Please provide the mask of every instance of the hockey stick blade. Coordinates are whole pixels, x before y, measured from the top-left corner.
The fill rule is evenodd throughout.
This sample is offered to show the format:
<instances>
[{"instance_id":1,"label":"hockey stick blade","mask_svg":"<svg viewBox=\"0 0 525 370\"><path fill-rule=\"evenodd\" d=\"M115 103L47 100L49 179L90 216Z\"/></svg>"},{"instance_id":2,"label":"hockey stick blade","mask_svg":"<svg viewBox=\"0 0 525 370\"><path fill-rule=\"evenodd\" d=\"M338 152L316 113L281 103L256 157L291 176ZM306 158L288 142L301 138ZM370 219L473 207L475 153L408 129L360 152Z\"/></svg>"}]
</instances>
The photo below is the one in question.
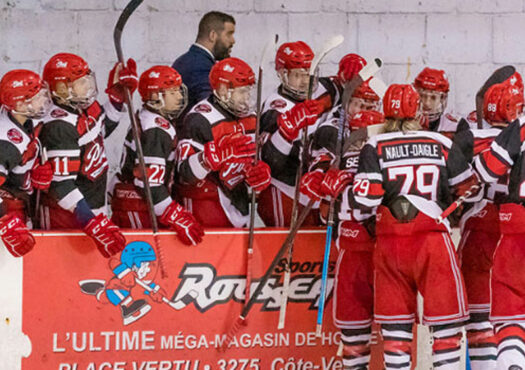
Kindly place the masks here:
<instances>
[{"instance_id":1,"label":"hockey stick blade","mask_svg":"<svg viewBox=\"0 0 525 370\"><path fill-rule=\"evenodd\" d=\"M265 44L261 57L259 65L259 69L264 70L265 67L270 61L271 56L275 54L277 44L279 39L279 36L280 35L276 34L270 38Z\"/></svg>"},{"instance_id":2,"label":"hockey stick blade","mask_svg":"<svg viewBox=\"0 0 525 370\"><path fill-rule=\"evenodd\" d=\"M339 34L339 35L334 36L329 39L325 41L321 50L315 54L315 56L312 61L309 73L310 76L314 75L317 68L322 59L327 55L330 51L339 46L343 43L344 39L343 35Z\"/></svg>"}]
</instances>

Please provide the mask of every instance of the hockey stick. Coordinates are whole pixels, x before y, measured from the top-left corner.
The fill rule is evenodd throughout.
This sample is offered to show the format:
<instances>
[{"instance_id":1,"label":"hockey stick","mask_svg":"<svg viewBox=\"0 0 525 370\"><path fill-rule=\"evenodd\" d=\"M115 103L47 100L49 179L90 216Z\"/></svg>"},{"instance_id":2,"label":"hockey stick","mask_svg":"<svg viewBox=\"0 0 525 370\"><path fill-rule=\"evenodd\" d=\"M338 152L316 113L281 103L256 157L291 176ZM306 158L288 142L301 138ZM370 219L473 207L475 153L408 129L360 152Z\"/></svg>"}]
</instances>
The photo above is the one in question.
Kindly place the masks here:
<instances>
[{"instance_id":1,"label":"hockey stick","mask_svg":"<svg viewBox=\"0 0 525 370\"><path fill-rule=\"evenodd\" d=\"M294 239L297 233L310 211L315 201L310 200L298 217L297 221L287 236L265 273L258 282L256 288L247 303L245 304L241 313L229 330L224 341L219 349L219 350L226 351L233 338L245 322L247 317L253 306L256 302L259 295L274 272L275 268L287 250L289 245Z\"/></svg>"},{"instance_id":2,"label":"hockey stick","mask_svg":"<svg viewBox=\"0 0 525 370\"><path fill-rule=\"evenodd\" d=\"M340 163L342 155L342 144L346 122L346 109L348 102L356 89L365 81L366 81L381 68L382 62L379 58L375 58L373 63L369 63L355 76L345 86L341 102L339 113L340 115L339 120L338 133L335 151L335 159L331 167L336 169L340 169ZM324 311L326 300L326 294L328 279L328 269L331 249L333 228L334 222L335 204L336 198L331 198L329 206L329 212L327 224L321 284L320 297L317 319L316 332L316 337L321 337Z\"/></svg>"},{"instance_id":3,"label":"hockey stick","mask_svg":"<svg viewBox=\"0 0 525 370\"><path fill-rule=\"evenodd\" d=\"M187 295L185 295L182 299L175 301L171 301L163 295L162 301L172 308L176 310L180 310L186 307L193 299L197 298L198 294L196 290L190 290ZM153 292L154 290L153 288L143 281L135 277L135 282L149 292Z\"/></svg>"},{"instance_id":4,"label":"hockey stick","mask_svg":"<svg viewBox=\"0 0 525 370\"><path fill-rule=\"evenodd\" d=\"M139 126L134 111L131 94L128 88L124 86L125 99L130 119L132 131L136 147L136 151L144 187L144 191L152 228L155 243L159 257L159 264L162 278L166 278L168 275L165 267L165 263L163 251L161 247L158 235L158 224L154 209L152 197L145 165L144 156L141 143ZM124 64L124 59L122 50L121 39L123 29L130 16L144 0L131 0L122 12L114 29L114 41L117 57L120 63Z\"/></svg>"},{"instance_id":5,"label":"hockey stick","mask_svg":"<svg viewBox=\"0 0 525 370\"><path fill-rule=\"evenodd\" d=\"M265 44L261 58L258 71L257 91L256 114L255 143L256 146L255 151L254 165L258 164L260 153L260 123L262 111L262 90L263 70L268 62L268 56L272 54L270 51L275 51L275 47L278 41L278 36L277 34ZM253 255L254 234L256 206L256 192L252 189L250 209L250 213L249 236L247 252L246 280L245 295L245 305L249 301L251 285L251 274Z\"/></svg>"},{"instance_id":6,"label":"hockey stick","mask_svg":"<svg viewBox=\"0 0 525 370\"><path fill-rule=\"evenodd\" d=\"M452 213L468 198L477 191L479 190L480 186L479 184L474 184L462 195L448 207L444 210L436 220L438 224L439 224L443 223L446 218Z\"/></svg>"},{"instance_id":7,"label":"hockey stick","mask_svg":"<svg viewBox=\"0 0 525 370\"><path fill-rule=\"evenodd\" d=\"M482 129L483 111L483 106L484 96L487 90L492 86L496 84L504 82L507 79L513 74L515 73L515 67L508 65L500 68L493 72L491 76L488 78L484 84L478 91L475 98L476 110L476 117L478 129Z\"/></svg>"},{"instance_id":8,"label":"hockey stick","mask_svg":"<svg viewBox=\"0 0 525 370\"><path fill-rule=\"evenodd\" d=\"M303 128L301 141L302 155L299 161L299 165L296 174L295 190L292 208L292 213L290 230L294 227L297 220L299 208L300 186L300 182L303 172L303 166L307 165L308 159L308 125ZM313 87L315 75L320 62L331 50L341 45L344 40L343 35L336 35L325 42L321 50L317 53L312 61L309 72L309 80L307 96L307 100L311 100L313 93ZM278 325L278 329L284 329L289 286L291 275L291 270L290 266L292 261L293 247L293 238L288 247L287 261L285 268L281 301Z\"/></svg>"},{"instance_id":9,"label":"hockey stick","mask_svg":"<svg viewBox=\"0 0 525 370\"><path fill-rule=\"evenodd\" d=\"M41 227L40 223L43 218L40 214L41 189L38 189L36 194L35 203L35 225L33 225L33 228L37 227L41 228ZM47 152L46 148L41 145L39 140L37 139L39 144L38 145L41 150L42 155L41 156L42 163L40 164L44 164L48 161ZM43 214L43 209L42 212Z\"/></svg>"}]
</instances>

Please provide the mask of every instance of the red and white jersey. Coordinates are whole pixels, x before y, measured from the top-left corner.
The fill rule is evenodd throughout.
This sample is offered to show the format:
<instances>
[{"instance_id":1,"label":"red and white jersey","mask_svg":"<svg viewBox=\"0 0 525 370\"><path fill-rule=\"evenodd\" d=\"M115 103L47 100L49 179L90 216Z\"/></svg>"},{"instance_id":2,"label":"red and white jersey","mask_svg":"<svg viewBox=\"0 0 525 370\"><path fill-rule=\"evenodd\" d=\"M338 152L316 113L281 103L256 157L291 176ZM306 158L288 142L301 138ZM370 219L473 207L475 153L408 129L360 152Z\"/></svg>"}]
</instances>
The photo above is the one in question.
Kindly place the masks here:
<instances>
[{"instance_id":1,"label":"red and white jersey","mask_svg":"<svg viewBox=\"0 0 525 370\"><path fill-rule=\"evenodd\" d=\"M508 185L508 194L499 202L504 203L517 203L522 204L525 200L525 163L524 159L525 155L525 116L521 116L510 124L500 132L492 142L489 148L478 155L474 161L474 165L483 182L497 184L501 177L506 175L510 169Z\"/></svg>"},{"instance_id":2,"label":"red and white jersey","mask_svg":"<svg viewBox=\"0 0 525 370\"><path fill-rule=\"evenodd\" d=\"M360 154L358 173L355 178L353 188L353 194L358 205L365 210L372 209L382 204L388 205L399 196L404 196L421 212L433 218L437 218L441 213L452 201L451 187L454 187L470 179L473 174L472 169L459 148L449 139L437 133L425 131L412 131L407 133L399 132L381 134L371 138L363 148Z\"/></svg>"},{"instance_id":3,"label":"red and white jersey","mask_svg":"<svg viewBox=\"0 0 525 370\"><path fill-rule=\"evenodd\" d=\"M173 176L176 154L176 134L174 124L160 115L143 107L138 114L140 128L141 142L148 181L150 187L155 213L157 216L161 216L172 201L171 194L171 186L173 182ZM125 147L122 170L118 177L122 182L135 185L141 189L144 188L136 152L136 148L131 129L129 129L124 145Z\"/></svg>"},{"instance_id":4,"label":"red and white jersey","mask_svg":"<svg viewBox=\"0 0 525 370\"><path fill-rule=\"evenodd\" d=\"M485 207L489 202L498 204L503 203L508 195L508 185L510 169L494 183L487 184L477 197L473 199L467 199L464 204L464 210L460 222L460 227L464 226L467 220L475 215ZM480 130L476 129L465 129L458 131L454 137L454 142L461 150L468 161L472 162L477 155L489 149L495 138L501 133L501 129L494 128Z\"/></svg>"},{"instance_id":5,"label":"red and white jersey","mask_svg":"<svg viewBox=\"0 0 525 370\"><path fill-rule=\"evenodd\" d=\"M31 190L30 181L30 172L39 153L35 132L32 121L28 120L24 126L21 125L11 117L8 111L4 109L0 109L0 187L6 190L14 192L20 191L27 192Z\"/></svg>"},{"instance_id":6,"label":"red and white jersey","mask_svg":"<svg viewBox=\"0 0 525 370\"><path fill-rule=\"evenodd\" d=\"M271 183L290 198L294 198L294 192L297 168L298 168L303 149L301 144L303 132L302 129L297 138L291 143L282 137L278 129L277 119L282 114L294 107L299 101L292 99L282 92L280 87L266 99L263 105L261 120L261 133L265 141L262 150L261 157L270 167L272 175ZM311 98L316 99L324 97L333 102L339 100L339 92L333 80L329 78L320 78L319 85ZM311 136L316 130L319 124L326 119L326 112L315 124L307 128L308 136ZM301 194L300 203L304 205L308 204L309 198Z\"/></svg>"},{"instance_id":7,"label":"red and white jersey","mask_svg":"<svg viewBox=\"0 0 525 370\"><path fill-rule=\"evenodd\" d=\"M201 161L201 154L206 143L217 140L226 134L240 133L254 137L255 135L256 120L254 115L241 118L235 117L216 102L215 97L211 96L210 98L203 100L193 107L184 119L178 145L178 179L181 184L177 189L180 196L187 198L194 198L207 199L219 201L231 224L237 227L242 227L249 221L249 200L248 188L245 183L244 164L227 163L218 171L210 171L205 169Z\"/></svg>"},{"instance_id":8,"label":"red and white jersey","mask_svg":"<svg viewBox=\"0 0 525 370\"><path fill-rule=\"evenodd\" d=\"M54 173L50 188L49 193L62 209L73 211L80 200L84 198L93 210L104 208L106 194L108 163L105 151L104 140L116 127L123 114L108 101L103 107L96 101L82 113L64 106L53 105L47 116L42 119L43 125L39 138L53 168Z\"/></svg>"}]
</instances>

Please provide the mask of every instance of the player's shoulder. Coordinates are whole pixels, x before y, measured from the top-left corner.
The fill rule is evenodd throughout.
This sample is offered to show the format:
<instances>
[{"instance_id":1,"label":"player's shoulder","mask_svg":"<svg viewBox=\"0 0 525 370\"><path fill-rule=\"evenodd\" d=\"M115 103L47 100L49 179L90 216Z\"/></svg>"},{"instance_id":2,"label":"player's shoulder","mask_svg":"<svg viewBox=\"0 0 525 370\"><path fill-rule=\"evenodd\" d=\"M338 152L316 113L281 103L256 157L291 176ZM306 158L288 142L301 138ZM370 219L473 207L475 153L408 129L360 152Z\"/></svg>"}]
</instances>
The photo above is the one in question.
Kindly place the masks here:
<instances>
[{"instance_id":1,"label":"player's shoulder","mask_svg":"<svg viewBox=\"0 0 525 370\"><path fill-rule=\"evenodd\" d=\"M78 120L79 115L75 113L66 110L54 104L49 111L40 121L45 125L51 122L63 124L64 126L69 125L76 127Z\"/></svg>"},{"instance_id":2,"label":"player's shoulder","mask_svg":"<svg viewBox=\"0 0 525 370\"><path fill-rule=\"evenodd\" d=\"M193 123L197 122L202 123L206 123L210 126L212 126L226 118L211 102L209 98L206 98L197 103L188 113L185 118L185 123Z\"/></svg>"},{"instance_id":3,"label":"player's shoulder","mask_svg":"<svg viewBox=\"0 0 525 370\"><path fill-rule=\"evenodd\" d=\"M378 144L383 143L390 142L394 144L397 142L402 142L407 140L414 141L420 140L427 142L430 140L434 141L448 148L452 147L452 141L448 138L440 133L421 130L416 131L411 131L403 132L399 131L379 134L374 136L369 139L368 143L373 146L377 146Z\"/></svg>"},{"instance_id":4,"label":"player's shoulder","mask_svg":"<svg viewBox=\"0 0 525 370\"><path fill-rule=\"evenodd\" d=\"M279 93L279 91L274 91L267 97L263 105L263 113L270 110L274 110L283 113L287 111L293 107L296 103L285 96Z\"/></svg>"},{"instance_id":5,"label":"player's shoulder","mask_svg":"<svg viewBox=\"0 0 525 370\"><path fill-rule=\"evenodd\" d=\"M144 108L139 111L139 119L141 127L144 132L148 130L157 129L161 130L169 135L173 139L176 135L174 127L169 120L158 114L147 109Z\"/></svg>"},{"instance_id":6,"label":"player's shoulder","mask_svg":"<svg viewBox=\"0 0 525 370\"><path fill-rule=\"evenodd\" d=\"M12 146L16 147L20 152L23 152L29 143L31 139L19 126L12 122L8 115L7 111L2 110L0 114L0 141L4 143L6 147Z\"/></svg>"}]
</instances>

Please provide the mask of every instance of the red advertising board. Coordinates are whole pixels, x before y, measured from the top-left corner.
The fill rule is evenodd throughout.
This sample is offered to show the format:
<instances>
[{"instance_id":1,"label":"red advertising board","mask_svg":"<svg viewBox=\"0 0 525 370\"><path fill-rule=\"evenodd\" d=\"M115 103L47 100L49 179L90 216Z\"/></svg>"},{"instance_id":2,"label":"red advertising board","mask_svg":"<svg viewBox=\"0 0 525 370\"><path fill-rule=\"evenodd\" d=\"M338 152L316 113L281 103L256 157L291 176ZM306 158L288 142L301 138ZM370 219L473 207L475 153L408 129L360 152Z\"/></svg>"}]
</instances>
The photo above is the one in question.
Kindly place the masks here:
<instances>
[{"instance_id":1,"label":"red advertising board","mask_svg":"<svg viewBox=\"0 0 525 370\"><path fill-rule=\"evenodd\" d=\"M248 234L244 231L218 230L207 232L203 242L197 247L182 246L173 233L161 233L160 237L168 278L162 279L158 266L158 254L151 234L139 232L126 233L128 245L121 254L109 260L101 257L91 240L81 233L47 233L37 236L37 247L24 258L23 289L23 331L32 341L32 354L21 361L23 370L49 369L76 370L127 369L133 370L170 369L342 369L341 359L336 356L340 335L331 320L331 298L327 304L322 338L314 338L324 243L324 230L303 230L297 236L293 257L292 273L285 330L277 330L284 260L279 263L274 274L263 289L247 320L247 325L241 328L225 352L218 351L228 330L240 313L244 299ZM252 293L286 236L287 230L265 229L257 231L253 258ZM123 278L128 270L134 271L137 277L133 284ZM337 251L333 250L330 272L334 271ZM330 278L329 292L333 286Z\"/></svg>"}]
</instances>

